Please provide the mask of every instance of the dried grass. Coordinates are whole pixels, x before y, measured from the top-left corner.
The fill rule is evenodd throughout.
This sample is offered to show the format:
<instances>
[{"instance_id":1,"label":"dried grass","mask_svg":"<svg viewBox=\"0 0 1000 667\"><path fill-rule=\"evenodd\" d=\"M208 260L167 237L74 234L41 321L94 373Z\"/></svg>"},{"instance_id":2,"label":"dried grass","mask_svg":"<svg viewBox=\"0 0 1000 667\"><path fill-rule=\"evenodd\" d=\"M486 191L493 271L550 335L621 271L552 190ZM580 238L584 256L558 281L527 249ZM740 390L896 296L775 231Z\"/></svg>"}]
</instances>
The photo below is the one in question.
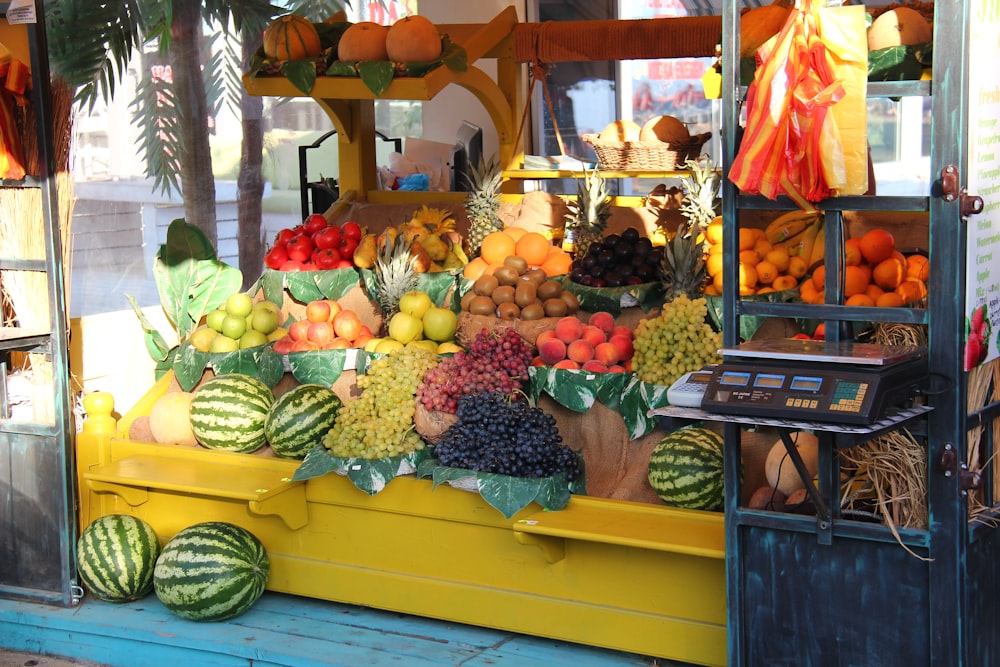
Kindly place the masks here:
<instances>
[{"instance_id":1,"label":"dried grass","mask_svg":"<svg viewBox=\"0 0 1000 667\"><path fill-rule=\"evenodd\" d=\"M967 409L970 414L982 409L989 403L1000 400L1000 359L995 359L990 362L976 366L967 373ZM992 472L989 482L992 487L992 495L994 499L1000 497L1000 466L993 465L997 455L996 446L1000 441L1000 421L994 421L992 439L995 451L987 453L983 444L984 426L977 426L969 430L966 435L967 449L967 459L970 471L982 473L989 468ZM985 511L991 509L986 505L983 490L970 490L968 502L970 520L995 524L996 520Z\"/></svg>"}]
</instances>

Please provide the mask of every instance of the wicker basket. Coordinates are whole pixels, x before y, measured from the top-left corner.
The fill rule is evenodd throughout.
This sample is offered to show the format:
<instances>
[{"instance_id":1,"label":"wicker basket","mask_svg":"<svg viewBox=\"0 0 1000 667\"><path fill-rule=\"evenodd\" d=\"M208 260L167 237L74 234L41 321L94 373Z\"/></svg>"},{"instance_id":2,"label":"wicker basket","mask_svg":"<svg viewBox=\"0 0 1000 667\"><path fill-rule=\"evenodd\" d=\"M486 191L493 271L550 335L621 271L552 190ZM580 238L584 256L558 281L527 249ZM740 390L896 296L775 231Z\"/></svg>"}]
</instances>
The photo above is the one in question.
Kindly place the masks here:
<instances>
[{"instance_id":1,"label":"wicker basket","mask_svg":"<svg viewBox=\"0 0 1000 667\"><path fill-rule=\"evenodd\" d=\"M681 142L639 141L603 141L598 134L583 134L583 140L592 145L597 155L601 169L623 171L671 171L682 167L686 160L698 157L704 144L711 138L711 133L708 132L692 136L689 140Z\"/></svg>"}]
</instances>

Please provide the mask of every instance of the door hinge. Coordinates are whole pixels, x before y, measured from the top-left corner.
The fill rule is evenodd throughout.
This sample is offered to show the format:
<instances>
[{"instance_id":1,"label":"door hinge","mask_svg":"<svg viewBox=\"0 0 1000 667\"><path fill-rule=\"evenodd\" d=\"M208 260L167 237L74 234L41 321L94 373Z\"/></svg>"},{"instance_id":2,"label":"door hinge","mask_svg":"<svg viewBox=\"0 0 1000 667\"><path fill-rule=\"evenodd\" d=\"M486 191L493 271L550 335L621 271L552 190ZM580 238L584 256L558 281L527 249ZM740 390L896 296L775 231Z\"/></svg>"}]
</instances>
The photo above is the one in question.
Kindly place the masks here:
<instances>
[{"instance_id":1,"label":"door hinge","mask_svg":"<svg viewBox=\"0 0 1000 667\"><path fill-rule=\"evenodd\" d=\"M957 452L953 443L948 442L944 444L939 460L939 468L947 479L957 475L959 488L962 496L966 496L971 489L979 489L982 485L982 475L978 472L970 471L966 462L960 461Z\"/></svg>"},{"instance_id":2,"label":"door hinge","mask_svg":"<svg viewBox=\"0 0 1000 667\"><path fill-rule=\"evenodd\" d=\"M940 182L941 198L950 203L958 200L960 213L962 218L981 213L984 205L981 197L968 194L965 188L960 186L958 168L954 165L949 164L942 169Z\"/></svg>"}]
</instances>

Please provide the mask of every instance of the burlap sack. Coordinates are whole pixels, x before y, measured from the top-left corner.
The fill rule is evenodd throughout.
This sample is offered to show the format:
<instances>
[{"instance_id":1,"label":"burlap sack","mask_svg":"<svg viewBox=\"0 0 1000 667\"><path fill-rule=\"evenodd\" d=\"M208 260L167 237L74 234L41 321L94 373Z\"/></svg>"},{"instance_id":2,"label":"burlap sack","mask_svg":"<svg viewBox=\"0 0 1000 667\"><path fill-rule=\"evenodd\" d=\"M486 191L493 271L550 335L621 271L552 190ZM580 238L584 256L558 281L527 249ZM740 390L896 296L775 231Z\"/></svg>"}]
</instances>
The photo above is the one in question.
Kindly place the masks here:
<instances>
[{"instance_id":1,"label":"burlap sack","mask_svg":"<svg viewBox=\"0 0 1000 667\"><path fill-rule=\"evenodd\" d=\"M491 316L477 315L466 312L461 312L458 317L458 327L456 333L456 339L461 346L466 347L474 341L481 331L502 331L509 328L514 328L530 345L535 345L535 341L538 335L544 331L553 330L560 318L544 318L529 321L519 320L506 320Z\"/></svg>"},{"instance_id":2,"label":"burlap sack","mask_svg":"<svg viewBox=\"0 0 1000 667\"><path fill-rule=\"evenodd\" d=\"M436 444L440 438L450 426L457 422L457 416L449 413L429 410L418 400L416 404L414 419L415 430L428 444Z\"/></svg>"}]
</instances>

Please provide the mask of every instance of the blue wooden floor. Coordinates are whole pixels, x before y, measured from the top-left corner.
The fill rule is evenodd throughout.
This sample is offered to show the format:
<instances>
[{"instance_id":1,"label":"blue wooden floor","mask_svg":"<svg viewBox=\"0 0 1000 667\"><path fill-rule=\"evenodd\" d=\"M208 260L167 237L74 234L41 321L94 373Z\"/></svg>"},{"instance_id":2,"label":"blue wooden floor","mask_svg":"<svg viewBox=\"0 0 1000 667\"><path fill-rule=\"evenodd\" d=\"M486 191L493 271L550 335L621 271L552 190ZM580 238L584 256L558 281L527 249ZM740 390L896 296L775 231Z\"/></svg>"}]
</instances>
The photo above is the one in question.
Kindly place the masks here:
<instances>
[{"instance_id":1,"label":"blue wooden floor","mask_svg":"<svg viewBox=\"0 0 1000 667\"><path fill-rule=\"evenodd\" d=\"M120 606L89 599L72 609L0 598L0 648L49 655L58 655L123 667L270 667L274 666L413 667L447 666L478 667L547 667L678 666L670 661L396 613L267 592L247 613L231 621L219 623L195 623L178 618L165 609L154 596Z\"/></svg>"}]
</instances>

